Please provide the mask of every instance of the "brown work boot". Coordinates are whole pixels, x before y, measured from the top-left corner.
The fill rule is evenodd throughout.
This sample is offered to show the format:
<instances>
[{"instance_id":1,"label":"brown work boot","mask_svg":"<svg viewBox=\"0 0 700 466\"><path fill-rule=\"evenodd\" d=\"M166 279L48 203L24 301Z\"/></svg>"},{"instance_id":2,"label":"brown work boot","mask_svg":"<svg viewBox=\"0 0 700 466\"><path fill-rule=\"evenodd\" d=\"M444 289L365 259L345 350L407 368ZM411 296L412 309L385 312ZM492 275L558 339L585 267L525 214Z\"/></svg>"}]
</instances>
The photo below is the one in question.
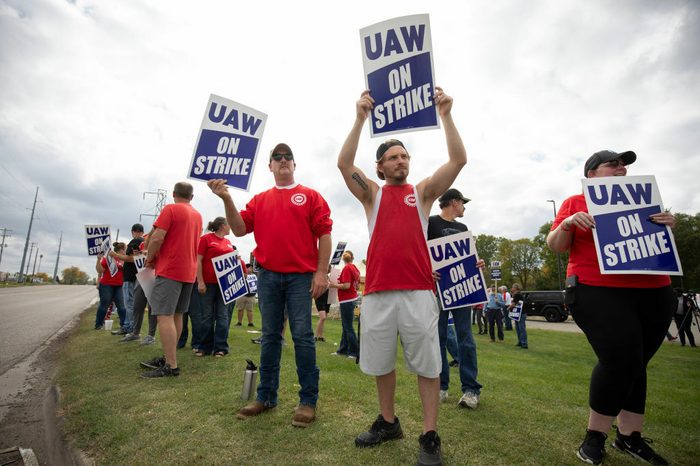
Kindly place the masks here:
<instances>
[{"instance_id":1,"label":"brown work boot","mask_svg":"<svg viewBox=\"0 0 700 466\"><path fill-rule=\"evenodd\" d=\"M240 419L244 420L250 417L256 416L268 410L274 408L265 405L265 404L257 400L256 400L251 403L243 407L237 412L236 417Z\"/></svg>"},{"instance_id":2,"label":"brown work boot","mask_svg":"<svg viewBox=\"0 0 700 466\"><path fill-rule=\"evenodd\" d=\"M301 404L295 408L295 413L292 421L292 425L298 427L307 427L313 423L315 419L315 407L310 405L305 405Z\"/></svg>"}]
</instances>

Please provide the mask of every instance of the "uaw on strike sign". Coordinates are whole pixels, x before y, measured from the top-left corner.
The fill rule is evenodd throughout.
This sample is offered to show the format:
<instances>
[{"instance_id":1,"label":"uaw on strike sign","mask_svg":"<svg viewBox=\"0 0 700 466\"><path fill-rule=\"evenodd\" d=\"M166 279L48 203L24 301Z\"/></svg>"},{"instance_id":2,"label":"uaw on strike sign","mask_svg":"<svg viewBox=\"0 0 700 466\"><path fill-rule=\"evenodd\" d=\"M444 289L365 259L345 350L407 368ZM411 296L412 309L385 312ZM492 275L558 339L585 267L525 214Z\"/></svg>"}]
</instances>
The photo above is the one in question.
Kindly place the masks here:
<instances>
[{"instance_id":1,"label":"uaw on strike sign","mask_svg":"<svg viewBox=\"0 0 700 466\"><path fill-rule=\"evenodd\" d=\"M263 113L233 101L211 94L207 105L190 166L188 178L202 180L225 179L227 186L248 191L267 116Z\"/></svg>"},{"instance_id":2,"label":"uaw on strike sign","mask_svg":"<svg viewBox=\"0 0 700 466\"><path fill-rule=\"evenodd\" d=\"M654 176L625 176L582 179L584 194L589 213L594 217L595 223L593 234L601 274L649 274L682 275L681 266L672 232L670 227L652 222L649 216L663 211L663 205Z\"/></svg>"},{"instance_id":3,"label":"uaw on strike sign","mask_svg":"<svg viewBox=\"0 0 700 466\"><path fill-rule=\"evenodd\" d=\"M440 278L437 284L439 299L443 310L451 310L487 301L484 278L481 270L476 265L478 258L474 240L471 232L467 231L427 241L432 268L439 273Z\"/></svg>"},{"instance_id":4,"label":"uaw on strike sign","mask_svg":"<svg viewBox=\"0 0 700 466\"><path fill-rule=\"evenodd\" d=\"M237 252L235 251L211 259L224 302L228 304L249 293L247 280L241 264L240 258Z\"/></svg>"},{"instance_id":5,"label":"uaw on strike sign","mask_svg":"<svg viewBox=\"0 0 700 466\"><path fill-rule=\"evenodd\" d=\"M396 18L372 25L360 30L366 86L375 102L370 119L370 129L372 137L408 131L439 128L436 108L432 99L435 89L434 83L433 58L429 18L428 14L421 14Z\"/></svg>"}]
</instances>

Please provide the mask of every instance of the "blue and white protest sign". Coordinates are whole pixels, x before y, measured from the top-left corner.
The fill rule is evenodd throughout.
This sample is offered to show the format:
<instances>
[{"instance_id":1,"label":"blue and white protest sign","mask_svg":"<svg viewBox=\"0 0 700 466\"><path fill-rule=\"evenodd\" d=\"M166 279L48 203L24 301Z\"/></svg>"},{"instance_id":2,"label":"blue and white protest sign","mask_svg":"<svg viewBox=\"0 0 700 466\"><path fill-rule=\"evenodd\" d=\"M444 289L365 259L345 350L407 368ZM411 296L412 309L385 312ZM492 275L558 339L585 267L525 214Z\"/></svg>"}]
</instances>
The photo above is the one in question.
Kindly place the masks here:
<instances>
[{"instance_id":1,"label":"blue and white protest sign","mask_svg":"<svg viewBox=\"0 0 700 466\"><path fill-rule=\"evenodd\" d=\"M133 261L135 266L137 270L137 273L141 271L145 268L146 259L147 259L146 251L143 251L143 254L135 255L133 255Z\"/></svg>"},{"instance_id":2,"label":"blue and white protest sign","mask_svg":"<svg viewBox=\"0 0 700 466\"><path fill-rule=\"evenodd\" d=\"M253 274L250 274L246 276L246 280L248 289L248 293L251 294L257 293L257 276Z\"/></svg>"},{"instance_id":3,"label":"blue and white protest sign","mask_svg":"<svg viewBox=\"0 0 700 466\"><path fill-rule=\"evenodd\" d=\"M211 259L224 302L225 304L229 304L244 295L248 293L247 283L240 259L237 252L235 251Z\"/></svg>"},{"instance_id":4,"label":"blue and white protest sign","mask_svg":"<svg viewBox=\"0 0 700 466\"><path fill-rule=\"evenodd\" d=\"M338 242L337 246L333 255L330 261L330 266L338 265L340 262L346 246L348 242Z\"/></svg>"},{"instance_id":5,"label":"blue and white protest sign","mask_svg":"<svg viewBox=\"0 0 700 466\"><path fill-rule=\"evenodd\" d=\"M682 270L672 231L668 226L656 224L650 220L650 215L663 212L663 203L654 176L592 178L582 180L584 194L589 213L594 217L595 223L593 234L601 274L649 274L682 275Z\"/></svg>"},{"instance_id":6,"label":"blue and white protest sign","mask_svg":"<svg viewBox=\"0 0 700 466\"><path fill-rule=\"evenodd\" d=\"M485 282L481 269L476 266L478 259L475 243L471 232L467 231L440 238L432 239L427 242L433 270L438 272L440 277L437 283L438 294L443 310L450 310L485 302L487 301Z\"/></svg>"},{"instance_id":7,"label":"blue and white protest sign","mask_svg":"<svg viewBox=\"0 0 700 466\"><path fill-rule=\"evenodd\" d=\"M109 239L111 236L109 225L85 225L88 254L91 256L96 256L102 253L102 244L105 239Z\"/></svg>"},{"instance_id":8,"label":"blue and white protest sign","mask_svg":"<svg viewBox=\"0 0 700 466\"><path fill-rule=\"evenodd\" d=\"M517 304L509 311L508 316L509 318L517 322L521 319L523 304L524 304L522 300L521 300L517 302Z\"/></svg>"},{"instance_id":9,"label":"blue and white protest sign","mask_svg":"<svg viewBox=\"0 0 700 466\"><path fill-rule=\"evenodd\" d=\"M263 133L267 115L261 112L228 99L211 94L207 105L193 155L189 170L188 178L201 180L218 179L225 179L228 186L247 191L249 190L256 159Z\"/></svg>"},{"instance_id":10,"label":"blue and white protest sign","mask_svg":"<svg viewBox=\"0 0 700 466\"><path fill-rule=\"evenodd\" d=\"M375 101L370 118L371 137L396 133L436 128L440 127L437 111L432 99L435 92L432 45L430 29L429 15L423 14L395 18L372 25L360 30L360 34L366 87Z\"/></svg>"}]
</instances>

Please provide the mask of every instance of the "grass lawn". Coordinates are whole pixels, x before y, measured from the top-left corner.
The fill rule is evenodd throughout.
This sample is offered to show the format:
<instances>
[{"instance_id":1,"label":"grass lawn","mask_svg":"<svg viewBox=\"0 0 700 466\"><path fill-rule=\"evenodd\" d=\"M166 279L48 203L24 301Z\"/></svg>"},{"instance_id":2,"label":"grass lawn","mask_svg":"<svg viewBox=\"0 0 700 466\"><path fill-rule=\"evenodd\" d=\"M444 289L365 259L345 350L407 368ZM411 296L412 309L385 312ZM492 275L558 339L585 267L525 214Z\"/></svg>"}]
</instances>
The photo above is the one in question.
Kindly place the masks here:
<instances>
[{"instance_id":1,"label":"grass lawn","mask_svg":"<svg viewBox=\"0 0 700 466\"><path fill-rule=\"evenodd\" d=\"M361 373L354 361L331 355L340 339L341 321L326 320L326 342L317 344L317 363L321 369L320 392L316 423L304 430L290 426L298 390L291 337L283 350L278 408L245 422L236 419L246 357L259 362L259 346L251 343L247 327L230 327L231 354L224 358L196 358L188 348L177 352L181 377L150 380L140 378L139 362L162 354L159 344L141 347L136 343L121 343L107 331L93 331L94 309L85 313L77 330L64 350L58 382L62 392L61 406L66 436L100 465L211 464L321 465L415 465L422 418L415 377L405 370L401 356L398 361L396 407L406 437L369 450L354 447L354 436L368 428L378 414L374 379ZM458 370L451 369L450 401L441 405L439 427L445 464L500 464L581 465L575 454L586 428L588 380L595 359L584 335L533 329L528 331L530 350L515 347L515 332L506 332L506 343L489 343L486 337L477 335L479 380L484 386L478 410L469 410L457 407L460 394ZM654 447L674 465L700 464L700 350L665 343L650 365L645 436L655 439ZM624 465L640 464L635 460L612 449L608 440L607 464Z\"/></svg>"}]
</instances>

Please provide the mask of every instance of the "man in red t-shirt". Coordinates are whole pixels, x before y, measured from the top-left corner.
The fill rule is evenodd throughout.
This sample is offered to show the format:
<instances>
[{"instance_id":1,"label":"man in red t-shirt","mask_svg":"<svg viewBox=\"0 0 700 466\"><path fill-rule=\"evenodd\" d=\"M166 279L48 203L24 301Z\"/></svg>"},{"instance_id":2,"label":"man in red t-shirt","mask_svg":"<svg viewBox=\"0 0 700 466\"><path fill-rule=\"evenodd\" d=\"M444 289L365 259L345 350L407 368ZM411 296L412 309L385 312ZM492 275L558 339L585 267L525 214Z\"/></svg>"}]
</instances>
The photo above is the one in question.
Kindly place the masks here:
<instances>
[{"instance_id":1,"label":"man in red t-shirt","mask_svg":"<svg viewBox=\"0 0 700 466\"><path fill-rule=\"evenodd\" d=\"M449 159L431 175L414 186L407 183L410 163L410 157L402 142L393 139L381 144L376 153L376 171L379 178L387 181L383 188L368 178L354 163L360 135L365 121L375 105L369 90L364 91L356 104L356 119L338 157L338 166L350 191L363 205L368 221L370 236L361 322L360 366L362 371L376 378L381 413L368 432L361 433L356 439L357 447L369 447L404 436L394 411L396 342L396 334L400 333L407 367L418 376L419 391L423 407L423 434L419 437L420 451L418 464L437 464L441 462L440 441L436 431L439 401L439 377L441 366L437 328L439 312L433 291L434 285L426 241L428 218L433 202L450 187L466 162L466 152L451 115L452 99L437 86L433 101L444 127Z\"/></svg>"},{"instance_id":2,"label":"man in red t-shirt","mask_svg":"<svg viewBox=\"0 0 700 466\"><path fill-rule=\"evenodd\" d=\"M191 206L190 202L193 197L193 186L185 182L179 182L174 185L173 194L174 204L166 205L154 223L154 230L150 236L145 267L155 269L156 278L150 302L153 314L157 316L158 328L165 356L141 364L152 369L140 375L146 378L180 375L176 355L176 344L182 330L182 314L187 310L197 269L197 248L202 228L202 219L200 213Z\"/></svg>"},{"instance_id":3,"label":"man in red t-shirt","mask_svg":"<svg viewBox=\"0 0 700 466\"><path fill-rule=\"evenodd\" d=\"M240 419L256 416L276 406L285 309L294 342L299 386L299 404L295 410L292 425L305 428L315 420L320 371L316 364L316 354L314 336L311 320L311 300L321 295L329 286L327 272L331 251L331 223L329 206L318 192L295 182L294 175L296 164L291 148L287 144L279 143L270 153L269 168L275 179L275 187L254 196L239 214L225 184L225 180L209 180L208 185L223 201L228 222L235 236L239 237L252 232L257 243L253 255L260 266L258 274L258 299L262 317L262 334L260 364L260 379L256 400L240 409L236 415Z\"/></svg>"}]
</instances>

